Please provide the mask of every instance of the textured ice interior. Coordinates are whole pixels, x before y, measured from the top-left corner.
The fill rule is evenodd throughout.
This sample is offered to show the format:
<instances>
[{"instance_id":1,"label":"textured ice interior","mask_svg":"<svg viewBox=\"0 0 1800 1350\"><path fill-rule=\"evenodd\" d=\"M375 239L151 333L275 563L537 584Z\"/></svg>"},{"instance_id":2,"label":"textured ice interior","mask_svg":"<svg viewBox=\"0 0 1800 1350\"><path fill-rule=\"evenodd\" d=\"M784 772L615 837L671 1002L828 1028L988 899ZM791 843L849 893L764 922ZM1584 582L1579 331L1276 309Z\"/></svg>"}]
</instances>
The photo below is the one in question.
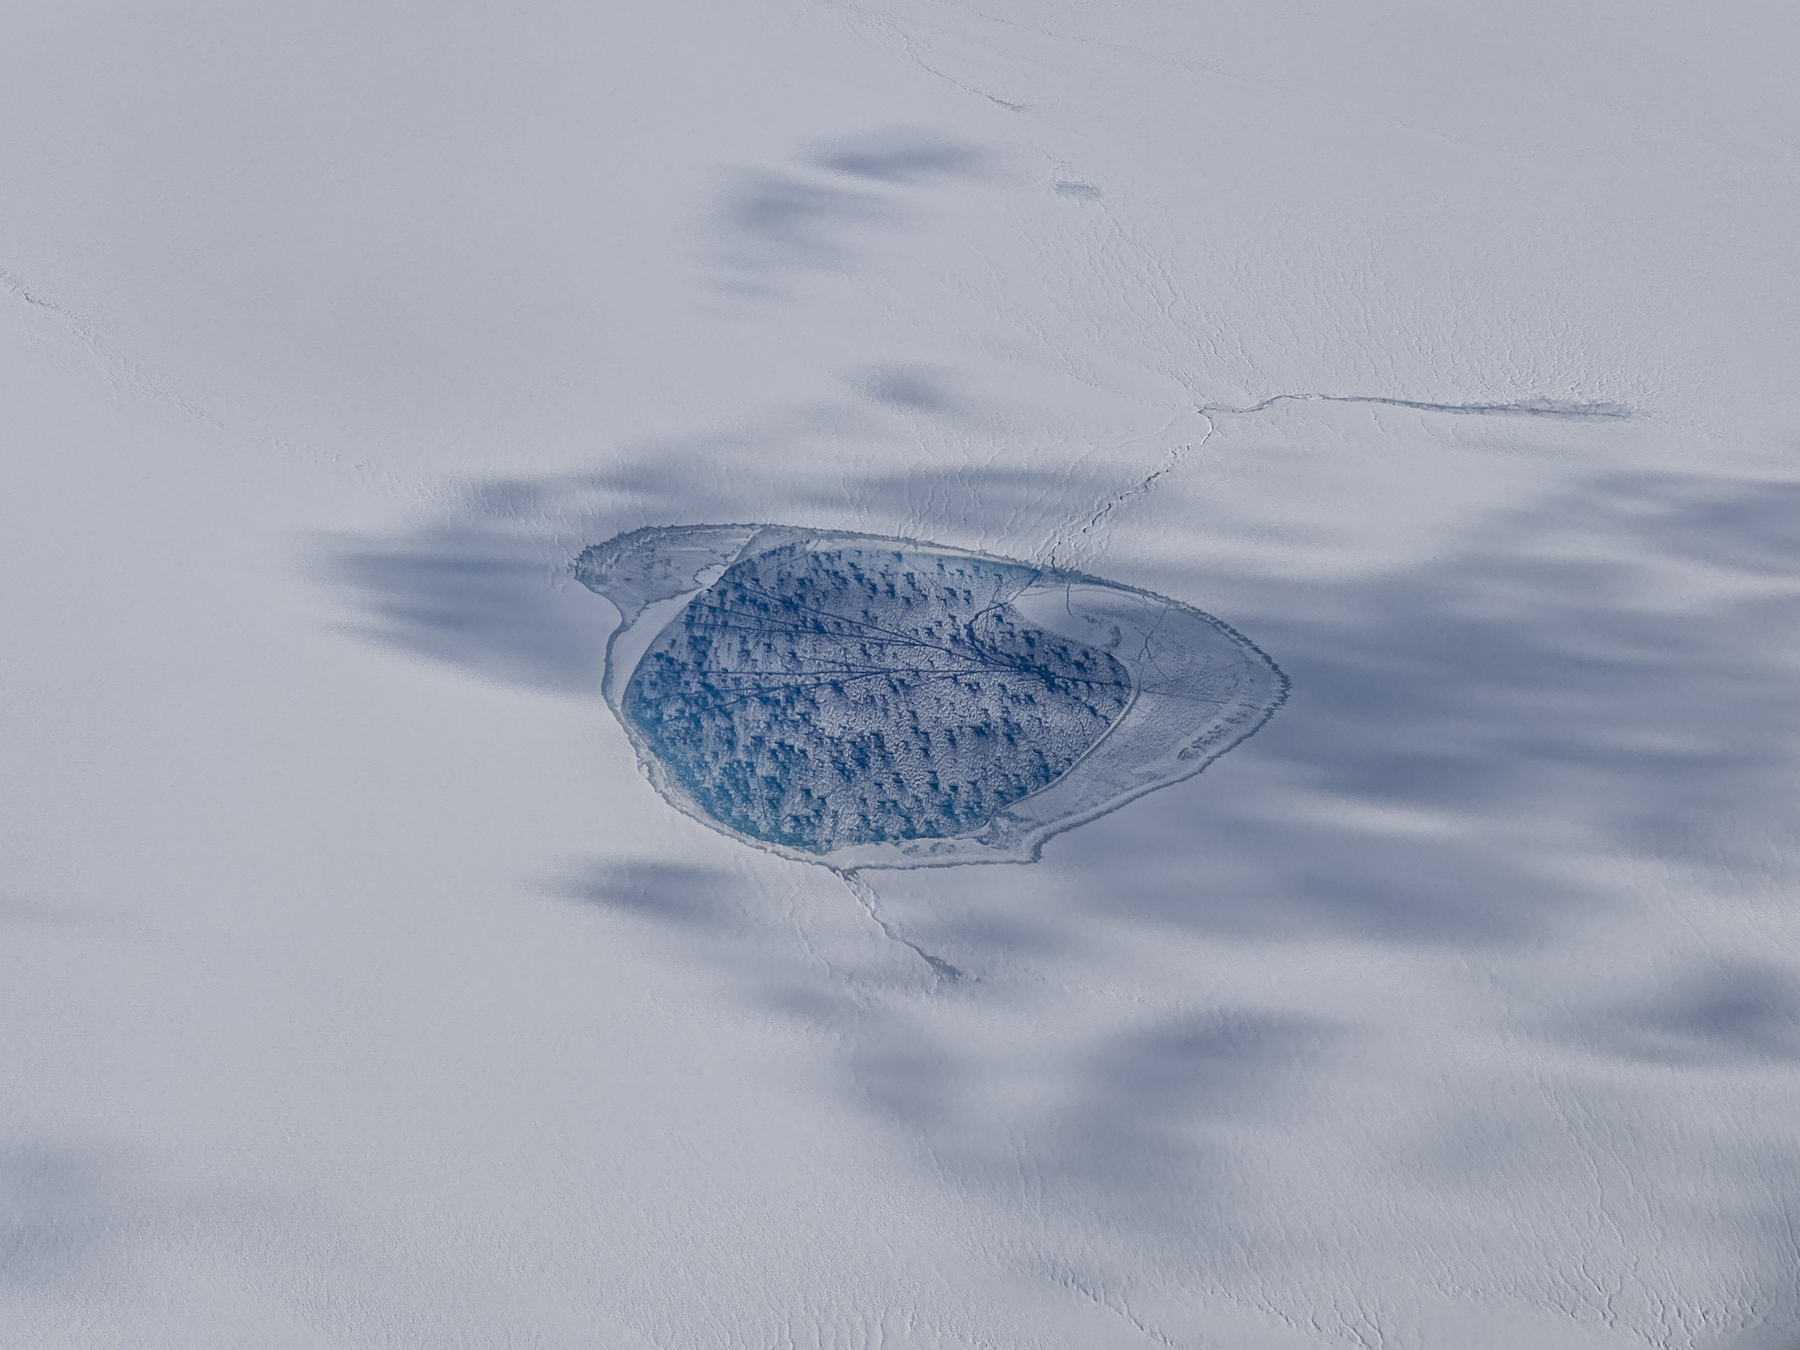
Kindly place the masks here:
<instances>
[{"instance_id":1,"label":"textured ice interior","mask_svg":"<svg viewBox=\"0 0 1800 1350\"><path fill-rule=\"evenodd\" d=\"M605 696L628 731L651 783L676 808L739 839L842 870L1032 861L1046 838L1196 773L1260 727L1286 697L1286 678L1263 652L1219 620L1172 599L1082 574L914 540L767 525L645 527L586 549L574 574L626 616L608 643Z\"/></svg>"},{"instance_id":2,"label":"textured ice interior","mask_svg":"<svg viewBox=\"0 0 1800 1350\"><path fill-rule=\"evenodd\" d=\"M1029 625L1007 602L1036 578L1035 569L986 559L873 547L842 547L818 552L794 543L735 563L657 636L626 687L622 708L668 770L706 813L743 835L815 853L860 844L960 835L980 829L999 810L1057 780L1101 737L1131 701L1132 683L1126 667L1104 650Z\"/></svg>"}]
</instances>

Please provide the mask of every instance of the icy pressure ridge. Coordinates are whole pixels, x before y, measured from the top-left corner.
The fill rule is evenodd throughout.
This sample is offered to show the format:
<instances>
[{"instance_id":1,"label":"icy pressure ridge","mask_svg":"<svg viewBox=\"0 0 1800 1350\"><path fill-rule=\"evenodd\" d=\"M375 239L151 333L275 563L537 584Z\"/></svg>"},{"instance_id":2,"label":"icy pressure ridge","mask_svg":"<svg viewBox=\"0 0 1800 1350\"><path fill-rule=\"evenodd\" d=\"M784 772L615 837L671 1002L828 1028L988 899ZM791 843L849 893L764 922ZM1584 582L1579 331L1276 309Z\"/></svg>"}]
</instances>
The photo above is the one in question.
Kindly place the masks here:
<instances>
[{"instance_id":1,"label":"icy pressure ridge","mask_svg":"<svg viewBox=\"0 0 1800 1350\"><path fill-rule=\"evenodd\" d=\"M1159 787L1191 776L1257 729L1285 697L1286 680L1262 651L1220 621L1175 601L1084 575L913 541L761 525L695 526L635 530L584 551L576 565L578 579L618 607L622 620L608 647L605 693L654 785L676 808L745 842L841 870L1034 859L1043 840Z\"/></svg>"}]
</instances>

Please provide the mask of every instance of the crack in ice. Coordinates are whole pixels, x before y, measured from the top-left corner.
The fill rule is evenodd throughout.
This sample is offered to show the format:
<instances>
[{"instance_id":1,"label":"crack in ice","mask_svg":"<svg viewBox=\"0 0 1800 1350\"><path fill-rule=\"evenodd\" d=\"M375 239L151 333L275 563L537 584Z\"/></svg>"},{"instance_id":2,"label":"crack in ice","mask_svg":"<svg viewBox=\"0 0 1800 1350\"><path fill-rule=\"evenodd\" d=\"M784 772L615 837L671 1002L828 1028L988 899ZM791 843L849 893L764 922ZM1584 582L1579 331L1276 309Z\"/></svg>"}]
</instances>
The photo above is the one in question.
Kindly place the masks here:
<instances>
[{"instance_id":1,"label":"crack in ice","mask_svg":"<svg viewBox=\"0 0 1800 1350\"><path fill-rule=\"evenodd\" d=\"M954 983L964 978L964 972L946 960L928 953L918 945L900 936L887 921L880 916L874 890L856 874L856 869L849 869L836 873L873 922L888 939L908 948L924 961L943 983Z\"/></svg>"},{"instance_id":2,"label":"crack in ice","mask_svg":"<svg viewBox=\"0 0 1800 1350\"><path fill-rule=\"evenodd\" d=\"M1136 496L1148 494L1159 480L1175 470L1189 453L1204 446L1216 432L1220 418L1258 414L1284 402L1321 402L1384 406L1462 416L1518 416L1585 421L1630 419L1638 414L1627 405L1603 401L1583 402L1537 399L1490 403L1443 403L1383 396L1343 395L1305 392L1276 394L1252 405L1202 404L1190 410L1206 422L1206 430L1196 441L1171 447L1163 464L1138 482L1104 499L1073 535L1057 538L1044 557L1054 565L1063 549L1093 532L1113 511Z\"/></svg>"}]
</instances>

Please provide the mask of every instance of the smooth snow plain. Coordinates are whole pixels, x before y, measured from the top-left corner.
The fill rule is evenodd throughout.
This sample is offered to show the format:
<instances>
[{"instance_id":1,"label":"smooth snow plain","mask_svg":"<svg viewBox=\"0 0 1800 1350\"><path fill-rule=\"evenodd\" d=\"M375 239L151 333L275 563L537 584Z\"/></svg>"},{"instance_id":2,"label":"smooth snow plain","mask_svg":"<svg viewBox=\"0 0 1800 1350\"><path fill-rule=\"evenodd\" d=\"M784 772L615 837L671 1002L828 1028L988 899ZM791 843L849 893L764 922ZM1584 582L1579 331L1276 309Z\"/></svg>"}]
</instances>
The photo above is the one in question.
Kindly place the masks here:
<instances>
[{"instance_id":1,"label":"smooth snow plain","mask_svg":"<svg viewBox=\"0 0 1800 1350\"><path fill-rule=\"evenodd\" d=\"M0 326L9 489L1 498L6 857L0 881L0 1340L38 1347L1110 1347L1790 1350L1800 1342L1800 949L1795 612L1800 587L1797 13L1776 4L1544 6L827 3L588 5L103 6L22 0L0 53ZM649 733L605 671L620 612L582 583L581 559L619 537L731 522L786 526L820 556L895 544L1159 598L1246 637L1292 686L1269 722L1211 765L1022 849L1036 861L888 868L820 865L831 846L888 847L869 824L746 841L673 806L639 762ZM1116 695L1063 702L1044 770L971 768L1007 793L1073 762Z\"/></svg>"}]
</instances>

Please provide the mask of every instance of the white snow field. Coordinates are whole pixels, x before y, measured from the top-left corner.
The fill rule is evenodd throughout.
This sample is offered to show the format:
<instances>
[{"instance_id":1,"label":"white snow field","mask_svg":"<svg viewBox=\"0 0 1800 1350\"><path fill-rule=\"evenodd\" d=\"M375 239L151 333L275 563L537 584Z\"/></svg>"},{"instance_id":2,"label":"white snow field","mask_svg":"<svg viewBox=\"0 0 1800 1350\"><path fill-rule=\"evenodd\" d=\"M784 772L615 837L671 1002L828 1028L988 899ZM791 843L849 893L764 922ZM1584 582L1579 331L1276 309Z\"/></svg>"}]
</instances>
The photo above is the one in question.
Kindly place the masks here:
<instances>
[{"instance_id":1,"label":"white snow field","mask_svg":"<svg viewBox=\"0 0 1800 1350\"><path fill-rule=\"evenodd\" d=\"M1778 3L1217 5L1138 0L248 5L11 0L0 23L0 745L0 1345L38 1350L574 1350L1793 1350L1800 1345L1800 246L1800 8ZM601 690L616 609L575 576L583 552L632 531L738 522L930 545L1164 598L1242 633L1292 684L1268 724L1206 768L1044 840L1037 861L835 871L822 851L921 832L917 802L804 830L775 779L734 836L659 796L649 745L736 812L731 764L628 730ZM968 781L1013 799L1080 760L1125 697L1044 680L1058 742L1030 772L971 760ZM1076 650L1051 671L1114 672ZM702 708L718 746L739 726Z\"/></svg>"}]
</instances>

